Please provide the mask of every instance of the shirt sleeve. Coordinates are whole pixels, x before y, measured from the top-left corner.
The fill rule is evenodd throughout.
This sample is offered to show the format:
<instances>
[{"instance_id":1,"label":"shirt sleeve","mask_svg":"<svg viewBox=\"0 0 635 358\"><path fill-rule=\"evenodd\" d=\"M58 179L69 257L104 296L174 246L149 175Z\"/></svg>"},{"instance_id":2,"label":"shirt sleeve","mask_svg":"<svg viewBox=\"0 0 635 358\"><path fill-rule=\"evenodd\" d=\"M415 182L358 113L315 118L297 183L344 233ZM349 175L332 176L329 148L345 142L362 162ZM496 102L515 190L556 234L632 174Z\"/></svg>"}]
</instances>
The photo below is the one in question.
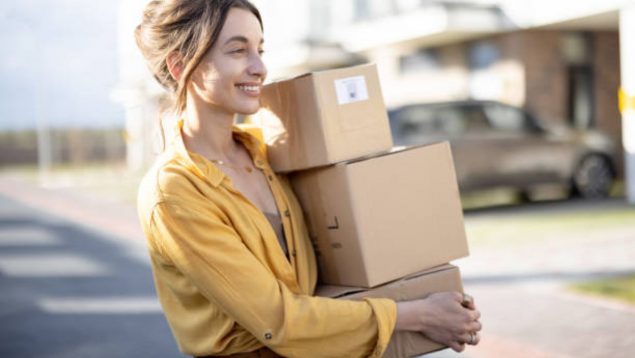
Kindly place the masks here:
<instances>
[{"instance_id":1,"label":"shirt sleeve","mask_svg":"<svg viewBox=\"0 0 635 358\"><path fill-rule=\"evenodd\" d=\"M264 344L282 356L291 357L381 357L390 339L396 319L396 303L388 299L368 299L364 301L341 300L296 294L278 280L268 267L250 252L232 226L224 222L222 212L212 203L204 205L193 203L182 204L161 202L155 206L152 214L151 229L156 244L178 270L191 280L204 296Z\"/></svg>"}]
</instances>

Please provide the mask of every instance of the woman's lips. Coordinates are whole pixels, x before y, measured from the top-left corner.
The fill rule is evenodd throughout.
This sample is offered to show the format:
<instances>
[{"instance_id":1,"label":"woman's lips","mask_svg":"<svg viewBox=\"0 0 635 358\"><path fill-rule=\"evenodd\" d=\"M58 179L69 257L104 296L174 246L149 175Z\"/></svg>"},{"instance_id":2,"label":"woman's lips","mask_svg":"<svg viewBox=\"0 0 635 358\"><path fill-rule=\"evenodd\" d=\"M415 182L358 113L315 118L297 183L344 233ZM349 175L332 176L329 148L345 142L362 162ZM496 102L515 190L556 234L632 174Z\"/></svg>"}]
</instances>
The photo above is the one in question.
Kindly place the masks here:
<instances>
[{"instance_id":1,"label":"woman's lips","mask_svg":"<svg viewBox=\"0 0 635 358\"><path fill-rule=\"evenodd\" d=\"M252 96L256 97L260 95L261 89L261 85L257 84L237 84L236 87L244 93L250 96Z\"/></svg>"}]
</instances>

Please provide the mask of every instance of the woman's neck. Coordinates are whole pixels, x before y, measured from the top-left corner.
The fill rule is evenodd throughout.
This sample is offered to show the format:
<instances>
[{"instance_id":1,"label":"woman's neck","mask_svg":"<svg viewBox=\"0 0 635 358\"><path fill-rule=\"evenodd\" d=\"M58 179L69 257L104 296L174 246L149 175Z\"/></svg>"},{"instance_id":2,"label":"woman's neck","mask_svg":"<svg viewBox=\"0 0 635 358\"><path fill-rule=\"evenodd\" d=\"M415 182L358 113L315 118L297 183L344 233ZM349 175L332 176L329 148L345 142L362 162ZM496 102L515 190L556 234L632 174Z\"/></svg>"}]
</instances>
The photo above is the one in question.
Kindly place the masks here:
<instances>
[{"instance_id":1,"label":"woman's neck","mask_svg":"<svg viewBox=\"0 0 635 358\"><path fill-rule=\"evenodd\" d=\"M209 159L227 161L231 162L239 150L238 145L233 138L233 126L235 115L224 112L216 111L208 106L203 106L189 105L185 112L185 120L183 128L183 137L185 145L188 150L195 152Z\"/></svg>"}]
</instances>

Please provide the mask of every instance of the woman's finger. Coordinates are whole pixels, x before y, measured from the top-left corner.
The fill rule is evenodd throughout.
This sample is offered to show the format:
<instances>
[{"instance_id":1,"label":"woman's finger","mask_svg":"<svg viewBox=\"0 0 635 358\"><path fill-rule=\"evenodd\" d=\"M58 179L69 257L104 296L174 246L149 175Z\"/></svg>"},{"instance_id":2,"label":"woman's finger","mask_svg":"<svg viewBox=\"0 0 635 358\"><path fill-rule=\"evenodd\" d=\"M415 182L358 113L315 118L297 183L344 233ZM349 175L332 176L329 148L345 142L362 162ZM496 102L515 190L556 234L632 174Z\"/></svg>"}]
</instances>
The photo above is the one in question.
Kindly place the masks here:
<instances>
[{"instance_id":1,"label":"woman's finger","mask_svg":"<svg viewBox=\"0 0 635 358\"><path fill-rule=\"evenodd\" d=\"M465 345L463 343L456 341L452 341L449 343L449 347L456 352L461 352L465 349Z\"/></svg>"},{"instance_id":2,"label":"woman's finger","mask_svg":"<svg viewBox=\"0 0 635 358\"><path fill-rule=\"evenodd\" d=\"M473 332L477 332L481 330L482 328L482 324L478 321L472 321L468 326L468 331Z\"/></svg>"},{"instance_id":3,"label":"woman's finger","mask_svg":"<svg viewBox=\"0 0 635 358\"><path fill-rule=\"evenodd\" d=\"M471 310L473 311L469 311L469 314L471 318L471 320L475 320L473 321L480 319L481 315L480 311L476 310Z\"/></svg>"},{"instance_id":4,"label":"woman's finger","mask_svg":"<svg viewBox=\"0 0 635 358\"><path fill-rule=\"evenodd\" d=\"M480 341L480 335L477 333L472 333L471 340L472 341L467 344L473 345L477 345Z\"/></svg>"},{"instance_id":5,"label":"woman's finger","mask_svg":"<svg viewBox=\"0 0 635 358\"><path fill-rule=\"evenodd\" d=\"M468 294L464 293L462 295L461 305L466 308L471 309L475 308L474 307L474 300L472 296Z\"/></svg>"},{"instance_id":6,"label":"woman's finger","mask_svg":"<svg viewBox=\"0 0 635 358\"><path fill-rule=\"evenodd\" d=\"M476 345L480 341L480 337L477 333L471 332L469 332L461 336L461 341L465 344L472 345Z\"/></svg>"}]
</instances>

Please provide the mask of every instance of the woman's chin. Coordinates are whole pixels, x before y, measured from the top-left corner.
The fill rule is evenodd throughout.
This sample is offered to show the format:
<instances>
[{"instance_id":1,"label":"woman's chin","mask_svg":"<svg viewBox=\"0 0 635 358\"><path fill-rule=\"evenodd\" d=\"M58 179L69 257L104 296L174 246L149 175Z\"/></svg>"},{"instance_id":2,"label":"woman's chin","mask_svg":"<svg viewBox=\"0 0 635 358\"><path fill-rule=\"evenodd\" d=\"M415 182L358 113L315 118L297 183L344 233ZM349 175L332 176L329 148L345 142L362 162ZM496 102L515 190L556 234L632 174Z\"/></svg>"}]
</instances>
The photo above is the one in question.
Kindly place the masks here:
<instances>
[{"instance_id":1,"label":"woman's chin","mask_svg":"<svg viewBox=\"0 0 635 358\"><path fill-rule=\"evenodd\" d=\"M243 115L251 115L256 113L260 109L260 105L258 103L257 105L249 106L243 106L236 111L238 114Z\"/></svg>"}]
</instances>

